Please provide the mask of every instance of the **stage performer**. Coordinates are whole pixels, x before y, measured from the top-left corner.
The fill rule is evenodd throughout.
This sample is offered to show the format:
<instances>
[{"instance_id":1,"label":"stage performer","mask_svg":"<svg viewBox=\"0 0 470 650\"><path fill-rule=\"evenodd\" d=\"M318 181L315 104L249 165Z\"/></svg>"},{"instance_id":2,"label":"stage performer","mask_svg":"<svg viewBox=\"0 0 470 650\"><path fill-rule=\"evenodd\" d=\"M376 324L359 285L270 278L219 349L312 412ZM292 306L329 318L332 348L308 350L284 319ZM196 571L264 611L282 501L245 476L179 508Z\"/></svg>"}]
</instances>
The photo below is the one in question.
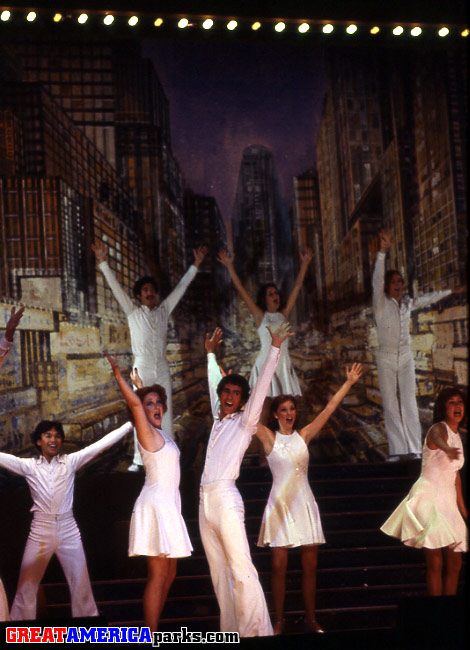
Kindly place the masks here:
<instances>
[{"instance_id":1,"label":"stage performer","mask_svg":"<svg viewBox=\"0 0 470 650\"><path fill-rule=\"evenodd\" d=\"M192 549L186 527L181 515L179 449L175 443L162 429L162 421L167 401L165 389L157 384L144 387L138 373L135 368L131 376L138 389L135 393L123 378L115 358L105 354L111 365L116 380L129 408L137 434L139 450L143 460L146 477L144 486L135 504L131 520L129 542L129 556L147 555L148 576L143 599L145 625L153 632L158 630L158 623L171 585L176 575L176 558L190 556Z\"/></svg>"},{"instance_id":2,"label":"stage performer","mask_svg":"<svg viewBox=\"0 0 470 650\"><path fill-rule=\"evenodd\" d=\"M249 382L251 390L253 389L268 354L271 344L268 328L274 329L287 319L294 306L303 284L307 269L313 255L312 251L308 248L301 256L301 266L296 281L285 306L281 305L281 297L275 284L271 283L263 285L258 292L256 304L244 287L234 267L234 254L228 254L223 248L218 255L218 259L227 269L237 291L254 318L261 344L261 350L252 369ZM281 348L279 361L266 396L271 398L281 394L301 395L301 388L296 374L292 366L288 350L288 341L286 340Z\"/></svg>"},{"instance_id":3,"label":"stage performer","mask_svg":"<svg viewBox=\"0 0 470 650\"><path fill-rule=\"evenodd\" d=\"M17 312L15 307L12 307L9 319L6 325L4 335L0 341L0 368L1 368L12 346L15 331L23 315L25 307L21 307ZM2 581L0 578L0 621L9 620L8 602Z\"/></svg>"},{"instance_id":4,"label":"stage performer","mask_svg":"<svg viewBox=\"0 0 470 650\"><path fill-rule=\"evenodd\" d=\"M362 373L361 363L353 363L350 369L346 369L346 381L314 420L297 432L295 424L297 414L295 397L288 395L279 395L271 402L271 415L278 424L276 433L262 424L258 424L257 435L262 443L273 477L273 484L263 516L258 541L258 546L270 546L272 550L272 590L275 615L274 634L283 633L284 618L285 582L289 548L301 547L302 575L302 586L305 611L305 628L313 632L324 632L316 619L315 606L318 545L325 542L318 507L308 481L308 467L309 461L308 444L317 435Z\"/></svg>"},{"instance_id":5,"label":"stage performer","mask_svg":"<svg viewBox=\"0 0 470 650\"><path fill-rule=\"evenodd\" d=\"M0 453L0 466L24 477L28 483L33 501L33 518L21 565L17 591L10 613L13 620L35 619L38 587L53 553L57 555L70 588L72 617L97 616L98 612L92 592L80 533L72 512L75 473L88 462L120 440L133 429L129 422L79 451L69 454L60 454L64 438L63 425L58 421L43 420L37 425L30 438L40 453L39 458L19 458L7 453Z\"/></svg>"},{"instance_id":6,"label":"stage performer","mask_svg":"<svg viewBox=\"0 0 470 650\"><path fill-rule=\"evenodd\" d=\"M162 424L167 436L174 439L170 367L167 361L166 354L168 319L194 278L207 252L207 247L200 247L193 250L194 262L168 297L159 304L159 287L154 278L147 276L140 279L134 284L133 294L139 305L135 304L122 288L107 261L107 246L98 240L92 247L100 270L103 274L117 301L127 317L130 333L133 356L133 367L137 369L145 387L157 383L163 386L167 395L167 407ZM134 459L128 471L138 471L142 463L137 444L136 432L134 430Z\"/></svg>"},{"instance_id":7,"label":"stage performer","mask_svg":"<svg viewBox=\"0 0 470 650\"><path fill-rule=\"evenodd\" d=\"M392 233L385 229L379 233L380 248L376 259L372 282L373 288L373 311L377 327L378 341L377 362L378 378L384 413L385 426L389 448L388 462L400 461L404 457L421 458L422 434L416 398L415 366L411 346L411 341L409 329L410 315L413 309L425 307L451 294L451 290L439 291L421 296L413 300L408 296L403 295L404 279L398 270L390 270L385 273L385 257L392 244Z\"/></svg>"},{"instance_id":8,"label":"stage performer","mask_svg":"<svg viewBox=\"0 0 470 650\"><path fill-rule=\"evenodd\" d=\"M467 518L467 510L463 500L459 470L464 462L462 441L458 430L464 416L464 394L456 388L444 388L437 397L433 412L433 424L425 438L422 454L422 467L420 476L406 497L381 527L383 532L401 540L405 545L424 549L426 564L427 591L430 596L456 595L459 575L462 564L462 555L467 549L467 532L465 522Z\"/></svg>"},{"instance_id":9,"label":"stage performer","mask_svg":"<svg viewBox=\"0 0 470 650\"><path fill-rule=\"evenodd\" d=\"M257 428L263 402L278 361L282 342L288 337L289 324L284 320L277 330L270 331L272 344L251 396L247 380L238 374L229 374L223 377L216 360L215 352L222 339L221 328L216 328L212 336L206 335L205 345L208 357L208 374L210 398L214 422L208 444L200 491L199 522L202 541L209 564L212 581L220 609L220 627L222 631L238 631L241 637L262 636L271 635L273 631L263 592L251 557L244 524L244 504L234 482L238 477L243 456Z\"/></svg>"}]
</instances>

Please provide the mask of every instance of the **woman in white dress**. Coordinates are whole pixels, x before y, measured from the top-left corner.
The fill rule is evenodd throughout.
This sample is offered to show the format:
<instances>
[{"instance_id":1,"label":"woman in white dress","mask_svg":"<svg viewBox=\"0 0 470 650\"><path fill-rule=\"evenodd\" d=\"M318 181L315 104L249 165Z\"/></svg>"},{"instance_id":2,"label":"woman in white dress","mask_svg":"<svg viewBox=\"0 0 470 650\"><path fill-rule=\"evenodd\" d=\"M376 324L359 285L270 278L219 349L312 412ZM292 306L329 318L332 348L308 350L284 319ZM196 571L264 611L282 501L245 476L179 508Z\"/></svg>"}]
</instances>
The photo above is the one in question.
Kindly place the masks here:
<instances>
[{"instance_id":1,"label":"woman in white dress","mask_svg":"<svg viewBox=\"0 0 470 650\"><path fill-rule=\"evenodd\" d=\"M189 556L193 551L181 513L181 503L179 491L180 472L179 461L180 452L172 439L167 436L161 428L162 417L166 409L166 393L163 387L157 384L143 388L136 369L131 376L138 389L135 393L122 376L115 358L105 354L112 367L115 378L130 410L137 433L138 444L146 474L145 484L135 504L130 525L129 548L129 556L147 555L148 576L143 598L144 620L151 632L156 631L161 614L168 592L176 574L176 558Z\"/></svg>"},{"instance_id":2,"label":"woman in white dress","mask_svg":"<svg viewBox=\"0 0 470 650\"><path fill-rule=\"evenodd\" d=\"M283 629L285 582L289 548L300 547L303 573L302 580L306 627L313 632L323 632L315 617L316 576L318 545L325 542L317 505L308 481L308 444L317 435L362 373L361 363L355 363L346 372L347 380L313 421L298 432L295 429L296 410L295 399L290 395L278 395L271 404L271 411L279 430L275 433L264 425L258 425L257 435L263 446L273 477L273 484L263 516L258 542L259 546L272 546L272 589L275 614L274 633L279 635Z\"/></svg>"},{"instance_id":3,"label":"woman in white dress","mask_svg":"<svg viewBox=\"0 0 470 650\"><path fill-rule=\"evenodd\" d=\"M294 306L303 283L308 267L313 255L311 249L306 249L305 253L301 254L301 266L296 281L285 306L282 306L279 292L275 284L265 284L259 290L256 303L245 289L233 265L234 255L228 253L224 250L219 251L218 260L226 267L235 286L240 296L254 317L261 343L261 350L254 364L249 381L251 389L253 388L269 351L271 343L268 327L272 330L276 329L282 321L287 320L290 313ZM282 344L279 362L267 394L268 399L283 394L301 395L301 390L299 382L292 365L288 350L288 340Z\"/></svg>"},{"instance_id":4,"label":"woman in white dress","mask_svg":"<svg viewBox=\"0 0 470 650\"><path fill-rule=\"evenodd\" d=\"M467 551L467 532L464 519L467 519L467 510L463 500L459 470L464 462L462 442L458 430L464 416L464 396L460 390L453 388L445 388L439 394L435 403L433 416L434 425L429 429L423 445L421 474L409 493L387 520L381 528L383 532L399 539L406 545L424 549L426 563L427 589L429 596L455 595L462 563L462 553Z\"/></svg>"}]
</instances>

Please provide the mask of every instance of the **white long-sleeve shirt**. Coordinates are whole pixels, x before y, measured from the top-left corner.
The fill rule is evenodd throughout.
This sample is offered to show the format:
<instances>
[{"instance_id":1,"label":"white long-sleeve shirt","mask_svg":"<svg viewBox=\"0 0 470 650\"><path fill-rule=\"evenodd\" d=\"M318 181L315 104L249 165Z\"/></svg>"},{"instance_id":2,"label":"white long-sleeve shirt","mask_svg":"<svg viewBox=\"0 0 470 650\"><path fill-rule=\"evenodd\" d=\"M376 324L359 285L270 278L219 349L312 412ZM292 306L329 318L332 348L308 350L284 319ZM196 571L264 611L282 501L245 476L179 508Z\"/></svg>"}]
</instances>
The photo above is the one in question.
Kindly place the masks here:
<instances>
[{"instance_id":1,"label":"white long-sleeve shirt","mask_svg":"<svg viewBox=\"0 0 470 650\"><path fill-rule=\"evenodd\" d=\"M201 481L202 485L225 479L238 479L240 467L244 454L251 440L252 435L256 432L264 401L279 359L281 349L271 346L267 357L254 388L244 410L227 416L220 420L218 410L219 402L217 394L217 388L222 376L214 353L208 353L208 376L211 405L214 421L208 444L204 469Z\"/></svg>"},{"instance_id":2,"label":"white long-sleeve shirt","mask_svg":"<svg viewBox=\"0 0 470 650\"><path fill-rule=\"evenodd\" d=\"M401 353L410 351L411 339L409 328L410 316L412 310L425 307L451 294L452 290L437 291L420 296L414 300L408 296L404 296L399 304L394 298L388 297L384 290L385 266L386 253L379 252L376 259L372 280L373 292L373 312L377 327L379 351Z\"/></svg>"},{"instance_id":3,"label":"white long-sleeve shirt","mask_svg":"<svg viewBox=\"0 0 470 650\"><path fill-rule=\"evenodd\" d=\"M13 344L13 343L6 340L5 336L4 335L0 341L0 368L1 368Z\"/></svg>"},{"instance_id":4,"label":"white long-sleeve shirt","mask_svg":"<svg viewBox=\"0 0 470 650\"><path fill-rule=\"evenodd\" d=\"M38 458L19 458L9 453L0 453L0 466L14 473L25 477L30 489L33 502L31 510L53 515L66 513L72 510L75 476L76 472L88 462L120 440L133 429L132 424L128 422L119 428L111 432L99 440L77 452L54 456L49 463L42 455Z\"/></svg>"},{"instance_id":5,"label":"white long-sleeve shirt","mask_svg":"<svg viewBox=\"0 0 470 650\"><path fill-rule=\"evenodd\" d=\"M168 321L170 315L182 297L196 275L198 270L196 266L192 265L169 296L151 311L146 305L136 305L122 288L107 262L103 262L98 265L114 295L127 317L130 333L132 350L134 357L134 364L138 369L140 374L142 368L155 368L160 364L167 368L166 352Z\"/></svg>"}]
</instances>

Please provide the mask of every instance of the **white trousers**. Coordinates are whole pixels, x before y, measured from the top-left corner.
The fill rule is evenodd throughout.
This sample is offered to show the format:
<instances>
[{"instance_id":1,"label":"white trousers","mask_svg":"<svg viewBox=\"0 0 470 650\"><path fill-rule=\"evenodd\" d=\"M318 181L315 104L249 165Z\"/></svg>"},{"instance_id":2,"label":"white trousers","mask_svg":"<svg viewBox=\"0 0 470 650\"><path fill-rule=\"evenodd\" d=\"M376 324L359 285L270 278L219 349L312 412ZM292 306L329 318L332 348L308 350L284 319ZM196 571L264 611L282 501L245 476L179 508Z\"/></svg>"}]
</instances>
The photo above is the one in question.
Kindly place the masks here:
<instances>
[{"instance_id":1,"label":"white trousers","mask_svg":"<svg viewBox=\"0 0 470 650\"><path fill-rule=\"evenodd\" d=\"M258 574L252 562L244 524L244 507L242 499L233 480L222 480L200 487L199 523L202 541L209 564L211 577L220 610L220 631L238 631L241 637L264 636L272 635L273 631L263 591L259 581Z\"/></svg>"},{"instance_id":2,"label":"white trousers","mask_svg":"<svg viewBox=\"0 0 470 650\"><path fill-rule=\"evenodd\" d=\"M71 594L72 617L97 616L98 612L93 596L79 529L71 512L61 515L49 515L35 511L22 560L17 590L11 611L11 620L36 619L37 593L39 585L49 562L53 554L57 555L68 583Z\"/></svg>"},{"instance_id":3,"label":"white trousers","mask_svg":"<svg viewBox=\"0 0 470 650\"><path fill-rule=\"evenodd\" d=\"M5 621L9 620L9 616L8 603L6 595L4 588L3 583L0 578L0 621Z\"/></svg>"},{"instance_id":4,"label":"white trousers","mask_svg":"<svg viewBox=\"0 0 470 650\"><path fill-rule=\"evenodd\" d=\"M378 350L377 358L378 378L384 412L385 427L389 445L389 455L404 455L412 453L422 453L422 434L416 398L415 366L411 351L399 355L395 352L389 353Z\"/></svg>"}]
</instances>

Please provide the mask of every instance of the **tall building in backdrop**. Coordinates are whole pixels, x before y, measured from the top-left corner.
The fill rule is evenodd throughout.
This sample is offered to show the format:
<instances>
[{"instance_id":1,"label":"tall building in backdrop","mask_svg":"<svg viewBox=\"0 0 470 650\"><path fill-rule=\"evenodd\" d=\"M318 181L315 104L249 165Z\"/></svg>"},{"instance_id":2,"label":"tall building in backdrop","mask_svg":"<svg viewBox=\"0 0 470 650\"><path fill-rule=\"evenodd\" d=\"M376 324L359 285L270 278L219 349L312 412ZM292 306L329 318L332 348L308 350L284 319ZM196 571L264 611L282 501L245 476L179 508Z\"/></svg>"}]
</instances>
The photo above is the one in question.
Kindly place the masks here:
<instances>
[{"instance_id":1,"label":"tall building in backdrop","mask_svg":"<svg viewBox=\"0 0 470 650\"><path fill-rule=\"evenodd\" d=\"M466 252L461 244L465 236L465 168L466 62L462 52L426 54L421 57L405 52L377 51L371 60L369 50L329 51L328 88L317 145L317 157L325 265L326 298L333 309L341 309L355 302L359 304L369 299L372 267L376 252L375 236L383 226L394 231L394 244L390 254L390 264L401 272L413 293L458 286L464 282Z\"/></svg>"},{"instance_id":2,"label":"tall building in backdrop","mask_svg":"<svg viewBox=\"0 0 470 650\"><path fill-rule=\"evenodd\" d=\"M255 294L259 286L265 283L273 282L284 292L288 291L292 283L293 271L292 229L286 204L282 194L272 153L266 146L252 144L243 151L232 217L232 228L236 268L247 288Z\"/></svg>"},{"instance_id":3,"label":"tall building in backdrop","mask_svg":"<svg viewBox=\"0 0 470 650\"><path fill-rule=\"evenodd\" d=\"M230 314L230 297L231 293L228 289L228 283L224 267L217 260L218 251L227 247L227 236L225 224L216 201L214 197L196 194L188 188L184 193L184 215L186 226L186 245L189 250L199 246L208 246L208 251L205 261L187 292L187 299L188 305L199 326L209 331L219 324L227 322Z\"/></svg>"},{"instance_id":4,"label":"tall building in backdrop","mask_svg":"<svg viewBox=\"0 0 470 650\"><path fill-rule=\"evenodd\" d=\"M149 273L157 275L164 294L176 284L193 259L183 208L183 175L171 149L168 104L153 66L141 57L138 43L103 42L91 39L70 41L19 40L13 38L0 47L0 230L3 235L0 262L0 322L7 321L11 303L22 302L28 309L19 327L18 343L3 369L0 387L0 403L6 390L15 391L5 420L3 448L18 451L29 441L20 432L27 432L38 418L58 417L66 423L70 440L90 439L119 417L122 407L100 353L103 347L122 355L122 364L130 362L130 344L125 317L101 274L97 271L91 245L96 238L107 243L109 262L125 291L131 295L135 279ZM197 326L196 313L182 300L174 319L184 335ZM184 381L177 368L184 367L177 350L181 332L172 326L169 339L179 387ZM223 239L216 206L212 206L212 229L204 225L212 249ZM201 287L200 303L208 305L208 296L214 296L213 275L205 274Z\"/></svg>"},{"instance_id":5,"label":"tall building in backdrop","mask_svg":"<svg viewBox=\"0 0 470 650\"><path fill-rule=\"evenodd\" d=\"M313 168L294 178L294 229L293 227L295 253L294 258L295 270L297 274L300 264L300 253L309 248L313 253L313 258L306 275L304 283L296 304L297 322L304 322L311 320L319 327L323 327L326 319L326 313L324 307L324 297L325 292L324 281L325 276L324 268L323 243L317 169Z\"/></svg>"}]
</instances>

